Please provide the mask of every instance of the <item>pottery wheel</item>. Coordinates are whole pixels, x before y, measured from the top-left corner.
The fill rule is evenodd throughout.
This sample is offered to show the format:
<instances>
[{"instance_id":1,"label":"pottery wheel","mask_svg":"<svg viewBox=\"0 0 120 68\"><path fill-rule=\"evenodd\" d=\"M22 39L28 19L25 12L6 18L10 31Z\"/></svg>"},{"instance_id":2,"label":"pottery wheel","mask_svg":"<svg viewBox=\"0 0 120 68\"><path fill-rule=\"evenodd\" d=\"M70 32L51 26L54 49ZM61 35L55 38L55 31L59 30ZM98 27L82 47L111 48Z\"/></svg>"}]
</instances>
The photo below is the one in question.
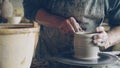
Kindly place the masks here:
<instances>
[{"instance_id":1,"label":"pottery wheel","mask_svg":"<svg viewBox=\"0 0 120 68\"><path fill-rule=\"evenodd\" d=\"M61 54L57 56L54 57L53 60L58 62L61 63L70 65L83 66L89 66L102 65L107 65L112 64L118 61L118 58L116 56L108 54L103 53L99 53L99 58L95 60L91 60L87 61L89 60L84 60L76 59L73 55L73 53L68 53L70 52L62 54Z\"/></svg>"}]
</instances>

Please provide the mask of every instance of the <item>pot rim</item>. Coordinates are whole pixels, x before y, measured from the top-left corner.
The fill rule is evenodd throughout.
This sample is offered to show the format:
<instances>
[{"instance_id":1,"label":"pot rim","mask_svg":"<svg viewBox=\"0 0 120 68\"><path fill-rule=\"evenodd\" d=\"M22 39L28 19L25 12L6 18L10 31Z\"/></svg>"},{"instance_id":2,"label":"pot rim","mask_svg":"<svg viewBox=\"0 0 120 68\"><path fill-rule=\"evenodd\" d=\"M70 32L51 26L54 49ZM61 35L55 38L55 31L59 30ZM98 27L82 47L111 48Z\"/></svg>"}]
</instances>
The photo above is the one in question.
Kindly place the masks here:
<instances>
[{"instance_id":1,"label":"pot rim","mask_svg":"<svg viewBox=\"0 0 120 68\"><path fill-rule=\"evenodd\" d=\"M21 24L0 24L0 35L4 35L17 34L21 34L30 33L34 33L39 32L40 29L39 28L41 27L37 26L39 25L35 26L31 23L26 23L28 24L24 23L26 24L23 23Z\"/></svg>"}]
</instances>

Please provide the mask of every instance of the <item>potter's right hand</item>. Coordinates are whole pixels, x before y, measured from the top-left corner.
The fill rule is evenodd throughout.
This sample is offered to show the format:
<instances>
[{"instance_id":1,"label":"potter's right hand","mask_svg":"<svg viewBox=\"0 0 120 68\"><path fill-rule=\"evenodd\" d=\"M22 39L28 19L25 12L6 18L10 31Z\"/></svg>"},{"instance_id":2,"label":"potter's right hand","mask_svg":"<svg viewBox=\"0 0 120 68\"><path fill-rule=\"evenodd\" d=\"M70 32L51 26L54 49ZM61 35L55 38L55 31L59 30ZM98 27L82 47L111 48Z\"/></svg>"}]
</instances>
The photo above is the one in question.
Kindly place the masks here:
<instances>
[{"instance_id":1,"label":"potter's right hand","mask_svg":"<svg viewBox=\"0 0 120 68\"><path fill-rule=\"evenodd\" d=\"M94 38L93 42L98 46L99 46L101 50L107 49L107 48L111 46L111 43L110 43L108 35L105 31L104 27L101 26L96 28L96 32L97 32L99 33L92 38Z\"/></svg>"},{"instance_id":2,"label":"potter's right hand","mask_svg":"<svg viewBox=\"0 0 120 68\"><path fill-rule=\"evenodd\" d=\"M77 22L74 17L69 17L71 18L68 18L62 21L60 26L59 27L60 31L65 34L72 34L79 31L84 31L82 29Z\"/></svg>"}]
</instances>

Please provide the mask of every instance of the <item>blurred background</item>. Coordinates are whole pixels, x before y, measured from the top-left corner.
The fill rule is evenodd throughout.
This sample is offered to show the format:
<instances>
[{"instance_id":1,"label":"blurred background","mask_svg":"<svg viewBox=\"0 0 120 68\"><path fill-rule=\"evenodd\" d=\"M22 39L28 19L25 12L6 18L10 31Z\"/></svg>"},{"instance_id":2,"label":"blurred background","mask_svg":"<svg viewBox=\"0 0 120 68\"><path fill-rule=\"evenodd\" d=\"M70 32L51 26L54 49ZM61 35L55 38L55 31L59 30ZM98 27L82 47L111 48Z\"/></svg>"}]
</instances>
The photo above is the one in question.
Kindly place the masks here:
<instances>
[{"instance_id":1,"label":"blurred background","mask_svg":"<svg viewBox=\"0 0 120 68\"><path fill-rule=\"evenodd\" d=\"M23 0L9 0L12 2L14 9L14 15L19 16L23 16L24 15L23 8L22 4Z\"/></svg>"}]
</instances>

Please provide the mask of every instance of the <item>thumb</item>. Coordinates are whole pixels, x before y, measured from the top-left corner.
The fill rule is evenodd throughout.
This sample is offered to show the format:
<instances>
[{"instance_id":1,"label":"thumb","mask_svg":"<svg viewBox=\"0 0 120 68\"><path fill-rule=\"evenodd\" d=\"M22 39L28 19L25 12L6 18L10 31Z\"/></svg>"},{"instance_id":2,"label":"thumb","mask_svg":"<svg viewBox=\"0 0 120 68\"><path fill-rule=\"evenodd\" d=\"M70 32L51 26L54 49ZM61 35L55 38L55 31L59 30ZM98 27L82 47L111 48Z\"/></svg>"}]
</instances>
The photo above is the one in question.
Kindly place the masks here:
<instances>
[{"instance_id":1,"label":"thumb","mask_svg":"<svg viewBox=\"0 0 120 68\"><path fill-rule=\"evenodd\" d=\"M100 32L100 33L105 31L104 27L102 26L100 26L96 28L96 32Z\"/></svg>"}]
</instances>

